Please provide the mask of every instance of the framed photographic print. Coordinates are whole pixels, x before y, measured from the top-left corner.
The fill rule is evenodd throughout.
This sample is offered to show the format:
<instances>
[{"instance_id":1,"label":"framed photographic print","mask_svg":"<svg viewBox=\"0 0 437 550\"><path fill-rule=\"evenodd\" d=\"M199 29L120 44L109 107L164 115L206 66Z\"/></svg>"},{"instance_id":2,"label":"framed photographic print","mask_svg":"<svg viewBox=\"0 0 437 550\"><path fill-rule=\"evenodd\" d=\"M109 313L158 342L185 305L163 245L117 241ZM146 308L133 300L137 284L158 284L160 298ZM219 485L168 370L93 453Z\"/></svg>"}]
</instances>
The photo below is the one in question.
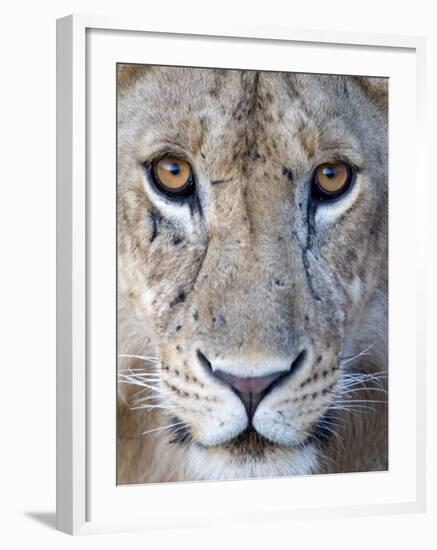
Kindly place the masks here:
<instances>
[{"instance_id":1,"label":"framed photographic print","mask_svg":"<svg viewBox=\"0 0 437 550\"><path fill-rule=\"evenodd\" d=\"M345 35L292 30L159 28L101 18L74 16L58 20L58 324L57 447L58 529L74 534L114 529L148 528L320 516L422 510L425 503L423 309L420 287L423 258L421 221L410 207L425 181L420 172L421 106L418 85L423 77L423 40L409 37Z\"/></svg>"}]
</instances>

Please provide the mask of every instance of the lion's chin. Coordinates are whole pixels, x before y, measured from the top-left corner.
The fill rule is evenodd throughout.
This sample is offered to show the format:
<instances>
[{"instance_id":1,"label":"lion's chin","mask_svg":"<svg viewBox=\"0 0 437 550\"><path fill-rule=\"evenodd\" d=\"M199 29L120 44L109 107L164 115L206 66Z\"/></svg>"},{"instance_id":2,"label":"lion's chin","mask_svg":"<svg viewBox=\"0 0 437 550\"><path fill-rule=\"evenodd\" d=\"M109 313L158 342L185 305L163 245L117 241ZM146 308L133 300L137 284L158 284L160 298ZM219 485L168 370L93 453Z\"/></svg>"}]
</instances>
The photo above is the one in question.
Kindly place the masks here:
<instances>
[{"instance_id":1,"label":"lion's chin","mask_svg":"<svg viewBox=\"0 0 437 550\"><path fill-rule=\"evenodd\" d=\"M279 445L270 442L254 430L244 432L232 440L221 445L207 447L196 444L193 440L186 450L189 467L194 480L224 480L302 475L309 475L318 471L318 464L316 452L312 444L306 443L295 447Z\"/></svg>"}]
</instances>

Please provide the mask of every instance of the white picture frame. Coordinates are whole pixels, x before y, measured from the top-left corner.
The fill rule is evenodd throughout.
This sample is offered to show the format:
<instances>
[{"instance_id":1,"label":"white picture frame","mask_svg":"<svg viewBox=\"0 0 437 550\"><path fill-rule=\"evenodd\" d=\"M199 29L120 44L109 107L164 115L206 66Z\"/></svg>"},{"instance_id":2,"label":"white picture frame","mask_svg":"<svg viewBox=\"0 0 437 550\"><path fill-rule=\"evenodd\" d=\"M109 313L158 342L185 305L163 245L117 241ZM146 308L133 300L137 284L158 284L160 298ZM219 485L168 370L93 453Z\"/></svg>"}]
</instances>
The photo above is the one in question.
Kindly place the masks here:
<instances>
[{"instance_id":1,"label":"white picture frame","mask_svg":"<svg viewBox=\"0 0 437 550\"><path fill-rule=\"evenodd\" d=\"M304 477L291 479L122 487L115 486L115 373L112 379L111 366L102 371L106 359L96 360L102 341L115 336L112 312L96 332L98 312L115 303L115 275L111 257L115 252L114 209L115 187L99 196L100 214L96 213L96 164L102 179L115 178L115 117L103 134L102 120L113 103L115 87L96 103L94 96L110 83L115 61L163 64L232 67L232 56L236 67L249 66L261 69L273 67L272 50L292 48L299 54L293 64L276 61L275 69L315 72L308 60L324 54L325 72L390 76L395 84L390 90L390 147L390 178L403 185L403 175L399 164L405 145L394 130L401 128L399 114L403 108L405 129L415 142L415 193L424 192L423 158L424 118L422 93L425 75L425 40L420 37L323 32L277 28L197 28L195 24L182 29L170 23L159 27L137 21L90 16L73 15L57 21L57 529L72 534L111 531L209 525L218 522L272 520L424 511L426 498L425 429L426 424L424 334L425 305L424 290L425 252L420 236L424 234L424 219L415 215L413 234L408 242L413 257L389 297L394 306L399 303L397 286L403 286L405 309L403 317L391 311L391 340L403 341L402 336L413 331L416 336L412 345L400 352L390 348L390 362L414 364L414 376L395 376L390 382L390 463L394 465L386 477L376 474L345 475ZM402 213L406 203L402 196L393 196L390 205L390 268L393 273L402 255L396 241L396 234L402 235ZM408 458L397 461L402 449L396 445L394 416L403 412L394 407L415 386L414 414L410 411L403 424L409 448L404 448ZM100 244L98 263L109 268L107 280L102 281L95 262L96 244ZM161 45L159 57L149 48L137 45L145 39ZM338 488L339 502L322 500L323 492ZM281 497L280 491L287 483L296 495L295 501ZM196 502L212 499L216 504L204 514ZM402 78L409 78L409 88L397 93ZM96 429L106 411L108 420L105 430ZM352 498L350 488L355 482L362 492ZM271 498L254 499L254 482L257 490ZM305 493L318 505L308 502L296 500ZM372 487L383 487L377 499L372 496ZM110 159L103 167L98 161L103 154ZM139 512L134 515L128 509L131 501ZM104 243L101 228L108 230L108 239ZM101 137L102 144L95 148L95 137ZM351 55L357 64L351 71ZM267 506L273 496L276 505Z\"/></svg>"}]
</instances>

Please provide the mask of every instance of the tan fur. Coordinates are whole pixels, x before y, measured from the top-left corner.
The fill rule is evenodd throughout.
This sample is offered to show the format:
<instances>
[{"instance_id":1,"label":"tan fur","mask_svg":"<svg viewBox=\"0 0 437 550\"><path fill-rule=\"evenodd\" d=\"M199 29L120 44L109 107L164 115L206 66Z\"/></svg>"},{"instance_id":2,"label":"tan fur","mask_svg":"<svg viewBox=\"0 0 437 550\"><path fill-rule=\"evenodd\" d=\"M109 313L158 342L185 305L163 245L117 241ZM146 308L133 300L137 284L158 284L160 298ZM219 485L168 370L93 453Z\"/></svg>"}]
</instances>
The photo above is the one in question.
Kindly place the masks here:
<instances>
[{"instance_id":1,"label":"tan fur","mask_svg":"<svg viewBox=\"0 0 437 550\"><path fill-rule=\"evenodd\" d=\"M387 80L372 78L120 65L118 107L118 171L119 353L158 357L158 363L123 358L118 362L121 374L128 368L147 370L156 389L119 384L118 483L270 476L386 469L387 465L387 406L382 403L366 404L374 410L366 412L357 400L350 411L338 410L340 402L356 399L385 400L387 347ZM243 434L246 420L243 404L230 389L205 372L197 351L207 356L213 368L224 368L236 376L264 376L293 361L303 352L304 359L296 373L262 400L253 419L257 433ZM190 204L175 204L158 194L151 184L144 166L164 151L181 155L193 165L198 199ZM312 171L321 163L342 159L357 167L356 181L350 192L332 205L312 205L309 192ZM352 372L379 373L363 385L371 389L344 394L346 381ZM335 434L320 442L310 435L329 411ZM182 426L141 434L176 422L182 421L186 437L175 443ZM146 399L136 404L156 404L166 408L132 410L132 405L137 398ZM353 360L348 358L368 349L364 355Z\"/></svg>"}]
</instances>

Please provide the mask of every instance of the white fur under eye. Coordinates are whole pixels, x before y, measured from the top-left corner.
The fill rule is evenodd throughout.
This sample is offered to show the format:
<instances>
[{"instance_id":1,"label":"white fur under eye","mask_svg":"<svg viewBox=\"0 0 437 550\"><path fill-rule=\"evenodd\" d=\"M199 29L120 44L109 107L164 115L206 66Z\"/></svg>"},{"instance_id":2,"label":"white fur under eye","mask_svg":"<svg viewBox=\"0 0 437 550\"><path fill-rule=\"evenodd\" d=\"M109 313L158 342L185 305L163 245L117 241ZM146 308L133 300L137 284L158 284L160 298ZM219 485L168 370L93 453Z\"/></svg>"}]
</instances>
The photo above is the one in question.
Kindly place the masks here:
<instances>
[{"instance_id":1,"label":"white fur under eye","mask_svg":"<svg viewBox=\"0 0 437 550\"><path fill-rule=\"evenodd\" d=\"M348 193L338 199L334 202L327 201L320 204L315 215L315 220L316 224L326 224L331 223L348 210L352 206L359 195L361 190L361 183L358 178L357 179Z\"/></svg>"}]
</instances>

